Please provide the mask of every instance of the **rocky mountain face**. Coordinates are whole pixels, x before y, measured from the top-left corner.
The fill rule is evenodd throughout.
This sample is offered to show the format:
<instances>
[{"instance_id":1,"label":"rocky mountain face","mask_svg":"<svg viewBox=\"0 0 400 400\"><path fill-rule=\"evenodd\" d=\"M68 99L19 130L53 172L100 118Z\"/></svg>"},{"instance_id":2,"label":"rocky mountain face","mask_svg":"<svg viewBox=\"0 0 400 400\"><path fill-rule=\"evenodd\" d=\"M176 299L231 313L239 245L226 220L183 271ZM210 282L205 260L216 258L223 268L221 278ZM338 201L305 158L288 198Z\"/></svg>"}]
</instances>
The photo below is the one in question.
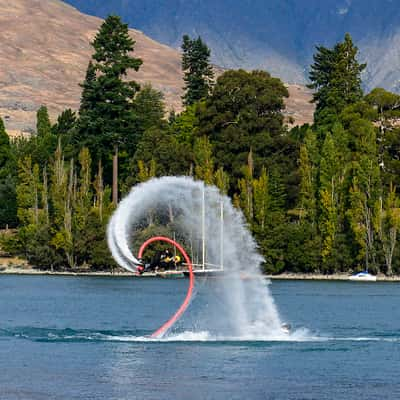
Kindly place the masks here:
<instances>
[{"instance_id":1,"label":"rocky mountain face","mask_svg":"<svg viewBox=\"0 0 400 400\"><path fill-rule=\"evenodd\" d=\"M155 39L176 48L180 46L181 38L184 33L202 36L212 49L214 62L222 67L235 68L241 67L250 69L259 68L265 69L288 82L304 83L307 78L309 65L312 61L312 55L317 44L331 46L336 42L343 39L345 33L350 32L360 49L360 60L368 63L368 68L364 75L364 82L366 90L379 86L395 91L400 91L400 9L398 0L221 0L110 0L106 1L94 0L65 0L87 13L102 16L112 13L119 14L132 26L141 30Z\"/></svg>"},{"instance_id":2,"label":"rocky mountain face","mask_svg":"<svg viewBox=\"0 0 400 400\"><path fill-rule=\"evenodd\" d=\"M88 63L93 50L90 43L102 22L101 19L83 14L74 8L58 0L0 0L0 116L4 119L7 130L11 135L35 130L36 110L43 104L48 106L53 121L59 113L67 108L78 109L81 91L79 84L83 81ZM181 57L179 52L150 38L137 30L131 28L130 33L136 42L135 54L143 59L143 64L139 71L132 73L130 77L141 83L149 82L164 93L168 110L181 111L181 99L183 83L181 69ZM294 95L288 101L287 115L294 117L298 124L312 120L313 107L309 104L310 94L303 86L290 86L289 91ZM99 6L108 2L100 1Z\"/></svg>"}]
</instances>

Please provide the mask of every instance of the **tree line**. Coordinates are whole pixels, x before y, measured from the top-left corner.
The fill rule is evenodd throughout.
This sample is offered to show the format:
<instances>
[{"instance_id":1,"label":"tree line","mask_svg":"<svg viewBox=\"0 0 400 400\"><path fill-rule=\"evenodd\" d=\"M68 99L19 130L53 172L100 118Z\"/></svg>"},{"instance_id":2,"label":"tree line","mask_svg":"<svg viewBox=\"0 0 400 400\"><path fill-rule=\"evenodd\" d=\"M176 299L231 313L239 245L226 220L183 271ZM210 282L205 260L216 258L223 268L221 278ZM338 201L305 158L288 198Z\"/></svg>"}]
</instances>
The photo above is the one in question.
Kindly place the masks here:
<instances>
[{"instance_id":1,"label":"tree line","mask_svg":"<svg viewBox=\"0 0 400 400\"><path fill-rule=\"evenodd\" d=\"M52 126L45 105L37 111L37 131L35 135L10 141L0 121L0 228L15 228L1 235L1 246L6 251L26 257L35 266L54 269L85 267L93 269L105 269L115 267L105 245L105 232L108 219L120 198L135 184L155 176L170 175L190 175L214 185L231 197L235 206L241 209L265 259L264 270L269 273L292 272L311 272L330 273L364 269L389 274L400 272L400 265L397 233L400 227L399 188L400 157L399 96L378 87L365 96L362 89L362 73L366 66L357 61L358 50L349 34L331 48L317 46L309 76L315 107L314 123L290 129L283 113L288 92L283 82L264 71L227 70L216 78L210 60L210 51L201 38L182 37L182 68L184 75L183 112L166 114L163 94L151 87L127 79L127 71L139 71L143 61L134 56L134 41L130 38L127 25L116 16L110 16L104 21L92 43L93 54L87 68L78 113L66 109Z\"/></svg>"}]
</instances>

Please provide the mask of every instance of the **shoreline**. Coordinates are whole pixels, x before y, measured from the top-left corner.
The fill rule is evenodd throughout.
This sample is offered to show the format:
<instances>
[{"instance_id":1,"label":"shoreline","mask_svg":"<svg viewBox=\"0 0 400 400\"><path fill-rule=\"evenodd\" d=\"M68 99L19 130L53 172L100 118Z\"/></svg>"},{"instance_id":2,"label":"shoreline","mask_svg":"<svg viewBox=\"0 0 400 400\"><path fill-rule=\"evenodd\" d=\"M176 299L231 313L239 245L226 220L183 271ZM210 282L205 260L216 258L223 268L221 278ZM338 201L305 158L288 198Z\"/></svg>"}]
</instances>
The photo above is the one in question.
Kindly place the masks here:
<instances>
[{"instance_id":1,"label":"shoreline","mask_svg":"<svg viewBox=\"0 0 400 400\"><path fill-rule=\"evenodd\" d=\"M112 272L110 271L96 271L92 272L88 271L87 272L81 271L60 271L40 270L23 266L20 267L14 266L12 267L5 267L4 269L0 269L0 275L28 275L61 276L81 276L88 277L92 276L99 277L129 277L140 278L135 274L130 272L118 270ZM291 273L283 273L285 274L273 275L265 275L265 277L271 280L298 280L305 281L303 280L322 281L348 281L350 274L333 274L329 275L310 273L312 274L297 273L299 274ZM400 276L398 275L393 276L377 275L377 282L400 282ZM143 278L147 278L154 277L154 275L149 276L140 276Z\"/></svg>"}]
</instances>

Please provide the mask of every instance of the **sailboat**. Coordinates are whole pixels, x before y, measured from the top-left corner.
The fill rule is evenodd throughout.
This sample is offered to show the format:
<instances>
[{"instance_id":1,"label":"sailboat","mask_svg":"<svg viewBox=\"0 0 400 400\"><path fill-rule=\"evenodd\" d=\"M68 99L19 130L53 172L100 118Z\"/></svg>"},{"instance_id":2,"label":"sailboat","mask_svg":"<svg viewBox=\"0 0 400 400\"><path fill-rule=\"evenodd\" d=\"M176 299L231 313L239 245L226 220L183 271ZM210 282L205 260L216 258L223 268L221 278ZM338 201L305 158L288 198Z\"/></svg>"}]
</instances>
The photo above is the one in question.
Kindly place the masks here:
<instances>
[{"instance_id":1,"label":"sailboat","mask_svg":"<svg viewBox=\"0 0 400 400\"><path fill-rule=\"evenodd\" d=\"M201 262L199 263L193 262L194 272L195 276L219 276L224 273L224 248L223 244L224 230L224 206L222 198L220 204L220 225L219 229L220 241L220 256L219 265L210 263L205 260L207 259L206 252L206 225L205 218L206 212L205 189L203 184L202 193L202 198L201 221L202 230L201 247ZM184 271L185 275L188 275L188 271ZM192 256L193 259L193 253Z\"/></svg>"}]
</instances>

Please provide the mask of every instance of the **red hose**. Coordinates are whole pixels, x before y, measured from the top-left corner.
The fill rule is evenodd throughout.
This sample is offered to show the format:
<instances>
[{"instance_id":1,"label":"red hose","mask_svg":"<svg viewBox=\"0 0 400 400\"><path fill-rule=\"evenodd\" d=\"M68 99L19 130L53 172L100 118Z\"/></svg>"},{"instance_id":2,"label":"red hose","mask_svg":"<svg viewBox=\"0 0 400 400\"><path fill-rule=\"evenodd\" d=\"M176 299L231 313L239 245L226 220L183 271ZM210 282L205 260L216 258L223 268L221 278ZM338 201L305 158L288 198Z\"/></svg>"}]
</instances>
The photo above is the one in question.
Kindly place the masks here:
<instances>
[{"instance_id":1,"label":"red hose","mask_svg":"<svg viewBox=\"0 0 400 400\"><path fill-rule=\"evenodd\" d=\"M157 241L161 241L166 242L173 245L183 256L188 266L189 274L189 287L185 298L183 302L179 308L172 317L153 333L152 333L151 337L162 337L167 330L180 318L187 308L190 302L192 295L194 287L194 276L192 263L189 257L183 248L175 241L167 237L161 236L157 236L149 239L143 243L139 250L138 254L138 258L141 259L144 251L147 246L152 243Z\"/></svg>"}]
</instances>

